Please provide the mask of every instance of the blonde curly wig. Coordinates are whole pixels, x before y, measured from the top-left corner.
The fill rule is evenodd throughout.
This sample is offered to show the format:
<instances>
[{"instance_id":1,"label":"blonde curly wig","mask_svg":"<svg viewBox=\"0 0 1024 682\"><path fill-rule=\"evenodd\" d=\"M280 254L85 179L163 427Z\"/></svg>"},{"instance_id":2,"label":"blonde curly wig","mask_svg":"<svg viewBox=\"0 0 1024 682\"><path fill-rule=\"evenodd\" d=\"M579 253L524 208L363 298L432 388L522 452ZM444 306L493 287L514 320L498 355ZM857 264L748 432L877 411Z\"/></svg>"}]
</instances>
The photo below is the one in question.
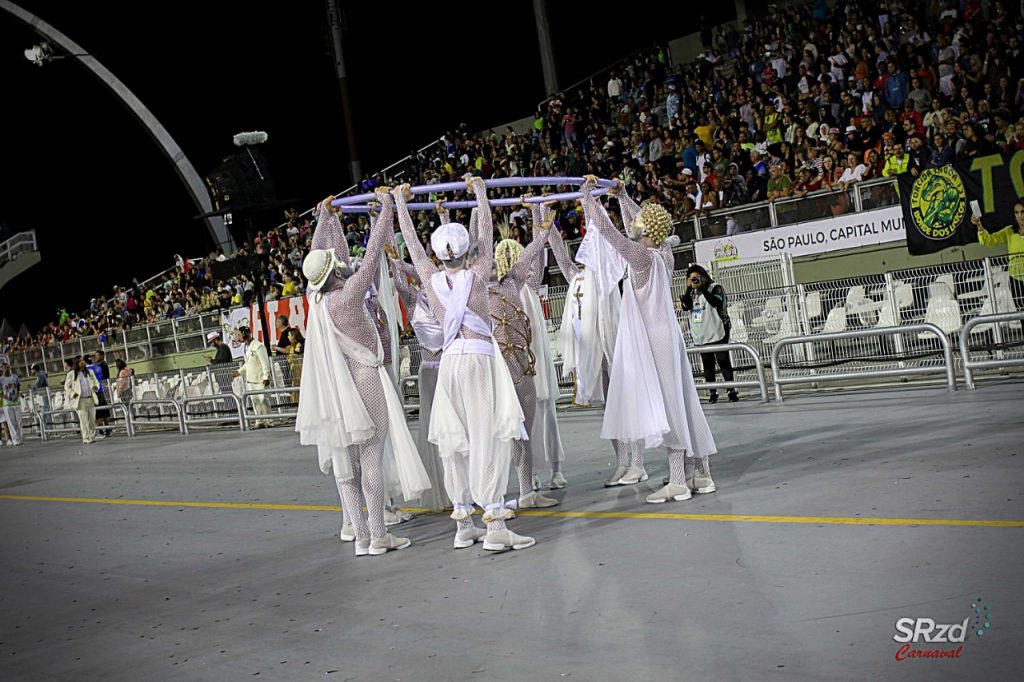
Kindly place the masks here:
<instances>
[{"instance_id":1,"label":"blonde curly wig","mask_svg":"<svg viewBox=\"0 0 1024 682\"><path fill-rule=\"evenodd\" d=\"M518 261L525 248L518 242L514 240L505 238L496 245L494 255L494 260L496 265L498 280L503 279L506 275Z\"/></svg>"},{"instance_id":2,"label":"blonde curly wig","mask_svg":"<svg viewBox=\"0 0 1024 682\"><path fill-rule=\"evenodd\" d=\"M641 224L641 232L657 245L661 245L673 231L673 222L670 214L662 205L645 200L641 205L639 220Z\"/></svg>"}]
</instances>

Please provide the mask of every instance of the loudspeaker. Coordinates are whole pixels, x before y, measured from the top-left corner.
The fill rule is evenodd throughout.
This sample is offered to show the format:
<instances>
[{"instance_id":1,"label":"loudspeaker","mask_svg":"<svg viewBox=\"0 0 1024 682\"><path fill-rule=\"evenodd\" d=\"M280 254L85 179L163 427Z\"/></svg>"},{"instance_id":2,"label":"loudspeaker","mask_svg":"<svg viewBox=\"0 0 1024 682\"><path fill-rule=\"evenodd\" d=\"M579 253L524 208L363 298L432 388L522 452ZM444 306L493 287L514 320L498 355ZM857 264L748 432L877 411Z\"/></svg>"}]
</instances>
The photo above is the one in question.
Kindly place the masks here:
<instances>
[{"instance_id":1,"label":"loudspeaker","mask_svg":"<svg viewBox=\"0 0 1024 682\"><path fill-rule=\"evenodd\" d=\"M275 194L266 160L256 147L248 147L244 150L227 158L212 172L204 178L210 192L215 210L220 210L246 207L275 201Z\"/></svg>"}]
</instances>

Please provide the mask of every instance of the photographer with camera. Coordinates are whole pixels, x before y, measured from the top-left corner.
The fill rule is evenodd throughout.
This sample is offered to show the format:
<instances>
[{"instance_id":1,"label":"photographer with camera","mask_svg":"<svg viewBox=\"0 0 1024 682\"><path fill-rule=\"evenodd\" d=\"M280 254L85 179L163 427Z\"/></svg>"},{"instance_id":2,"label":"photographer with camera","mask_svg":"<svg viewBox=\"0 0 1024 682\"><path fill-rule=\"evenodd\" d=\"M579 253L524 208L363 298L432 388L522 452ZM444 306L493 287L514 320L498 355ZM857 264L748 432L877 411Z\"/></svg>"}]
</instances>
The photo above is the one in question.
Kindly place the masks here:
<instances>
[{"instance_id":1,"label":"photographer with camera","mask_svg":"<svg viewBox=\"0 0 1024 682\"><path fill-rule=\"evenodd\" d=\"M725 290L721 285L714 283L706 270L699 265L690 265L686 274L687 288L681 299L683 309L689 313L690 327L694 345L702 346L728 343L731 324L727 311ZM729 351L710 353L702 353L701 357L706 383L714 383L716 374L715 365L717 361L725 380L731 382L734 377ZM729 388L728 393L729 402L737 402L739 398L735 388ZM715 403L719 400L717 390L711 389L709 399L709 403Z\"/></svg>"}]
</instances>

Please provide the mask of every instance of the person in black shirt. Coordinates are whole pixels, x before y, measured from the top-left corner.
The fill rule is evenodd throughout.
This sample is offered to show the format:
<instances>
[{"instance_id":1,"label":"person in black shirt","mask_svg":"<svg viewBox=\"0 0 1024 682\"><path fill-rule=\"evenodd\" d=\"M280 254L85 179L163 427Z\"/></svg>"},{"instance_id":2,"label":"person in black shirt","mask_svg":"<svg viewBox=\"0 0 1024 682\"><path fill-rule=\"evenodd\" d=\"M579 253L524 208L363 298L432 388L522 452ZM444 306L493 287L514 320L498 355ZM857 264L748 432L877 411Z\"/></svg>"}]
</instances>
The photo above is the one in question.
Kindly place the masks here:
<instances>
[{"instance_id":1,"label":"person in black shirt","mask_svg":"<svg viewBox=\"0 0 1024 682\"><path fill-rule=\"evenodd\" d=\"M289 316L285 315L279 315L276 320L276 324L278 332L278 342L273 348L276 355L289 355L288 348L291 343L289 333L293 328L299 344L304 343L304 338L298 330L290 326Z\"/></svg>"},{"instance_id":2,"label":"person in black shirt","mask_svg":"<svg viewBox=\"0 0 1024 682\"><path fill-rule=\"evenodd\" d=\"M207 334L208 344L212 345L216 350L216 355L207 361L211 364L228 364L232 362L232 357L230 349L226 344L224 344L219 333L214 331Z\"/></svg>"}]
</instances>

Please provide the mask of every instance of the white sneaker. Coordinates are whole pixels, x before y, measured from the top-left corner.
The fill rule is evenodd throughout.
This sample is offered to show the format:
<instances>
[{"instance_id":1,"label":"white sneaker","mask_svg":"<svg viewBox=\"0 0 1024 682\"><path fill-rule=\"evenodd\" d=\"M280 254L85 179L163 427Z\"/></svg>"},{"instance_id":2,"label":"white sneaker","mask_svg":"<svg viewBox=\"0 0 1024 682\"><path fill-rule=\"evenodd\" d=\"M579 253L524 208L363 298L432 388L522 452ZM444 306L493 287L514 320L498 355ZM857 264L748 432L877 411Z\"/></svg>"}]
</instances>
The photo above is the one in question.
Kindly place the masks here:
<instances>
[{"instance_id":1,"label":"white sneaker","mask_svg":"<svg viewBox=\"0 0 1024 682\"><path fill-rule=\"evenodd\" d=\"M410 539L397 537L389 533L381 538L372 538L369 545L368 553L375 556L384 554L389 551L403 549L408 547L412 544Z\"/></svg>"},{"instance_id":2,"label":"white sneaker","mask_svg":"<svg viewBox=\"0 0 1024 682\"><path fill-rule=\"evenodd\" d=\"M371 540L367 537L362 539L355 539L355 557L370 555L370 548Z\"/></svg>"},{"instance_id":3,"label":"white sneaker","mask_svg":"<svg viewBox=\"0 0 1024 682\"><path fill-rule=\"evenodd\" d=\"M691 490L685 485L678 485L668 484L656 492L646 498L646 503L657 504L664 503L671 499L677 501L683 501L691 498Z\"/></svg>"},{"instance_id":4,"label":"white sneaker","mask_svg":"<svg viewBox=\"0 0 1024 682\"><path fill-rule=\"evenodd\" d=\"M567 481L561 471L554 473L549 486L551 490L562 489L567 488Z\"/></svg>"},{"instance_id":5,"label":"white sneaker","mask_svg":"<svg viewBox=\"0 0 1024 682\"><path fill-rule=\"evenodd\" d=\"M620 485L620 480L624 477L627 472L627 467L620 466L615 469L610 478L604 483L604 487L612 487Z\"/></svg>"},{"instance_id":6,"label":"white sneaker","mask_svg":"<svg viewBox=\"0 0 1024 682\"><path fill-rule=\"evenodd\" d=\"M648 480L649 476L643 467L631 466L630 467L624 476L618 482L619 485L631 485Z\"/></svg>"},{"instance_id":7,"label":"white sneaker","mask_svg":"<svg viewBox=\"0 0 1024 682\"><path fill-rule=\"evenodd\" d=\"M486 551L503 551L508 549L519 550L531 547L537 543L534 538L526 536L521 536L506 528L502 530L487 532L485 537L483 546Z\"/></svg>"},{"instance_id":8,"label":"white sneaker","mask_svg":"<svg viewBox=\"0 0 1024 682\"><path fill-rule=\"evenodd\" d=\"M487 534L487 530L483 528L474 527L458 530L455 536L454 545L454 549L467 548L472 546L477 542L482 541Z\"/></svg>"},{"instance_id":9,"label":"white sneaker","mask_svg":"<svg viewBox=\"0 0 1024 682\"><path fill-rule=\"evenodd\" d=\"M529 508L544 508L556 506L560 503L558 500L546 497L536 492L532 492L520 497L518 501L518 506L520 509Z\"/></svg>"},{"instance_id":10,"label":"white sneaker","mask_svg":"<svg viewBox=\"0 0 1024 682\"><path fill-rule=\"evenodd\" d=\"M414 515L399 508L389 508L385 507L384 514L384 522L385 526L393 526L412 519Z\"/></svg>"},{"instance_id":11,"label":"white sneaker","mask_svg":"<svg viewBox=\"0 0 1024 682\"><path fill-rule=\"evenodd\" d=\"M356 537L353 525L351 524L343 524L340 529L339 536L340 540L344 542L351 542L357 539Z\"/></svg>"},{"instance_id":12,"label":"white sneaker","mask_svg":"<svg viewBox=\"0 0 1024 682\"><path fill-rule=\"evenodd\" d=\"M687 471L687 486L694 492L700 494L714 493L717 488L710 474L709 462L707 457L700 458L686 458L687 463L692 459L692 471Z\"/></svg>"}]
</instances>

